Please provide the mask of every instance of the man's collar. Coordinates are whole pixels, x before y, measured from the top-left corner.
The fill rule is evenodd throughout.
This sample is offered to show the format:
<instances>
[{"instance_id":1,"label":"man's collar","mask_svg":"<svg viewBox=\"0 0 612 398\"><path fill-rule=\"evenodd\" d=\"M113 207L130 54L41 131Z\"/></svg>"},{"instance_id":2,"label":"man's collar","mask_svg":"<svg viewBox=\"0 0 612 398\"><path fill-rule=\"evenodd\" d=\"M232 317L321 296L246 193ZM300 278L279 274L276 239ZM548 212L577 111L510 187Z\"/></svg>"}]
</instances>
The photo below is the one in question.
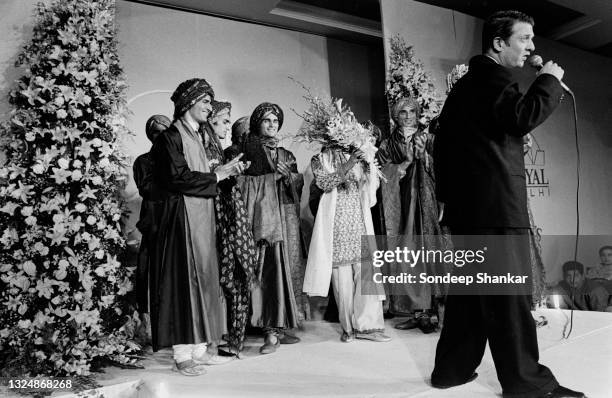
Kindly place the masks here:
<instances>
[{"instance_id":1,"label":"man's collar","mask_svg":"<svg viewBox=\"0 0 612 398\"><path fill-rule=\"evenodd\" d=\"M492 60L497 64L500 65L500 64L496 59L491 56L487 54L482 54Z\"/></svg>"},{"instance_id":2,"label":"man's collar","mask_svg":"<svg viewBox=\"0 0 612 398\"><path fill-rule=\"evenodd\" d=\"M181 118L184 124L190 127L192 131L197 133L199 130L199 125L195 120L186 118L187 117L183 117Z\"/></svg>"}]
</instances>

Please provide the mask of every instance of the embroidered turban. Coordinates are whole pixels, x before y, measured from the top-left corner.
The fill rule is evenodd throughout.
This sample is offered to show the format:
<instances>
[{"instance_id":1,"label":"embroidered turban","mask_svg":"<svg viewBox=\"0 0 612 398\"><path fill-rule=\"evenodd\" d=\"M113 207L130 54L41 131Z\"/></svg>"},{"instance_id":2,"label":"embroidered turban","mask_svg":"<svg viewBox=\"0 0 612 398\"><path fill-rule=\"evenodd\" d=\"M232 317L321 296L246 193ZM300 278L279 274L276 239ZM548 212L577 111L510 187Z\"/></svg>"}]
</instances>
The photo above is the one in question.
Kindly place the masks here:
<instances>
[{"instance_id":1,"label":"embroidered turban","mask_svg":"<svg viewBox=\"0 0 612 398\"><path fill-rule=\"evenodd\" d=\"M278 119L279 123L278 130L282 127L284 115L282 109L278 105L266 102L264 102L256 107L252 114L250 118L250 134L257 135L259 132L259 127L264 117L268 112L272 112Z\"/></svg>"},{"instance_id":2,"label":"embroidered turban","mask_svg":"<svg viewBox=\"0 0 612 398\"><path fill-rule=\"evenodd\" d=\"M153 141L153 135L156 133L160 133L167 129L171 124L171 120L164 115L153 115L148 119L146 123L145 130L147 136L149 140Z\"/></svg>"},{"instance_id":3,"label":"embroidered turban","mask_svg":"<svg viewBox=\"0 0 612 398\"><path fill-rule=\"evenodd\" d=\"M417 101L412 97L405 97L398 100L394 105L392 109L392 118L394 122L398 123L399 114L403 109L407 108L415 108L417 122L420 117L420 107Z\"/></svg>"},{"instance_id":4,"label":"embroidered turban","mask_svg":"<svg viewBox=\"0 0 612 398\"><path fill-rule=\"evenodd\" d=\"M215 118L224 114L227 113L231 112L231 103L222 101L218 101L214 100L216 101L212 101L212 110L208 118L208 119L211 123Z\"/></svg>"},{"instance_id":5,"label":"embroidered turban","mask_svg":"<svg viewBox=\"0 0 612 398\"><path fill-rule=\"evenodd\" d=\"M174 92L171 97L171 99L174 103L175 107L173 116L175 120L179 118L197 102L201 100L204 96L209 95L213 100L214 96L214 92L212 88L205 79L196 78L192 78L181 83Z\"/></svg>"},{"instance_id":6,"label":"embroidered turban","mask_svg":"<svg viewBox=\"0 0 612 398\"><path fill-rule=\"evenodd\" d=\"M249 125L249 116L243 116L234 122L232 126L232 144L240 144L248 133Z\"/></svg>"}]
</instances>

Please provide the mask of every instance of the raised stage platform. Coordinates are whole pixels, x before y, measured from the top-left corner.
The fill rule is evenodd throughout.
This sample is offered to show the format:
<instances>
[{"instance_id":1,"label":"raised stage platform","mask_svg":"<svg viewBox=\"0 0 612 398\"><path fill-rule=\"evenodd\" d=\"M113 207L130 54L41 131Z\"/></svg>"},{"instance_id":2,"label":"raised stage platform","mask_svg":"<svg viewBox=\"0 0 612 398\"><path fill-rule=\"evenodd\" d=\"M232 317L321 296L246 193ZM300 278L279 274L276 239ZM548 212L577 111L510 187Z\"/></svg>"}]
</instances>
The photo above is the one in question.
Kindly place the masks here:
<instances>
[{"instance_id":1,"label":"raised stage platform","mask_svg":"<svg viewBox=\"0 0 612 398\"><path fill-rule=\"evenodd\" d=\"M146 370L107 369L100 380L106 387L102 389L105 398L246 397L381 397L481 398L501 396L501 392L489 350L477 371L480 375L473 383L446 390L436 390L429 385L429 376L433 366L434 354L439 333L424 335L418 330L400 331L392 328L400 319L387 320L387 332L394 339L388 344L357 340L348 344L339 342L338 325L320 321L307 322L298 334L303 340L299 344L280 347L277 353L265 356L257 354L261 339L248 339L244 358L225 365L208 367L207 375L195 377L185 377L171 371L171 352L167 350L150 355L144 363ZM549 324L538 329L538 333L542 363L550 367L562 385L585 392L589 398L612 398L612 314L575 311L573 329L569 340L562 339L562 332L569 317L569 310L538 310L534 316L545 316ZM68 397L62 393L53 395Z\"/></svg>"}]
</instances>

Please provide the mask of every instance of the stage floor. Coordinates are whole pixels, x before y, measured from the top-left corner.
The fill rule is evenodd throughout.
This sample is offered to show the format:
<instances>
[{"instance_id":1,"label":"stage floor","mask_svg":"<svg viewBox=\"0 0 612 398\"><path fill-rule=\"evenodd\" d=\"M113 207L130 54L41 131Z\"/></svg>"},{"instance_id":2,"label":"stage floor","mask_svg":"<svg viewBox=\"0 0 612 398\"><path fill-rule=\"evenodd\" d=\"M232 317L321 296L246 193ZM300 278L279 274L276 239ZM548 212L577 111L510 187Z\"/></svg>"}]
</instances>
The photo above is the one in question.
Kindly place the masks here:
<instances>
[{"instance_id":1,"label":"stage floor","mask_svg":"<svg viewBox=\"0 0 612 398\"><path fill-rule=\"evenodd\" d=\"M261 339L249 338L244 358L225 365L208 367L208 374L196 377L185 377L171 371L171 352L167 350L152 354L144 363L146 370L107 369L101 381L106 386L104 393L105 398L236 397L430 397L434 398L493 397L500 396L501 391L488 347L482 363L477 370L479 376L473 383L446 390L436 390L429 385L429 377L433 367L434 353L440 333L424 335L418 330L400 331L392 328L400 319L387 320L387 333L394 339L386 344L359 340L347 344L339 341L339 325L320 321L306 322L303 329L296 333L303 339L300 344L281 346L274 355L258 355ZM585 392L589 398L612 398L612 314L575 311L573 330L569 340L562 339L562 332L570 311L556 310L538 310L534 316L544 315L549 324L538 329L541 362L551 368L559 381L565 386Z\"/></svg>"}]
</instances>

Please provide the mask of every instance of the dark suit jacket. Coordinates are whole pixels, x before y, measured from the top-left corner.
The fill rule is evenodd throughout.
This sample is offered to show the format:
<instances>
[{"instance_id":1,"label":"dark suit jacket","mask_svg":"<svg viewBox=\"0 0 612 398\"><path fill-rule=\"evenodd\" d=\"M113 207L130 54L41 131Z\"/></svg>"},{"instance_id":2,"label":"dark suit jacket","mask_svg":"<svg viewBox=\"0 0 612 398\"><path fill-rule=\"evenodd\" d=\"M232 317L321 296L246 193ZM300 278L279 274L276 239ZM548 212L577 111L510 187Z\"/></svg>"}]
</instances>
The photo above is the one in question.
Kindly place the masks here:
<instances>
[{"instance_id":1,"label":"dark suit jacket","mask_svg":"<svg viewBox=\"0 0 612 398\"><path fill-rule=\"evenodd\" d=\"M438 199L446 204L443 223L453 228L489 228L493 227L528 228L530 224L527 209L523 149L523 136L547 119L561 101L564 91L555 76L547 74L539 75L526 93L522 94L510 71L484 55L479 55L471 59L468 73L456 83L448 97L439 118L439 130L436 136L434 152L434 162L436 174L436 190Z\"/></svg>"}]
</instances>

